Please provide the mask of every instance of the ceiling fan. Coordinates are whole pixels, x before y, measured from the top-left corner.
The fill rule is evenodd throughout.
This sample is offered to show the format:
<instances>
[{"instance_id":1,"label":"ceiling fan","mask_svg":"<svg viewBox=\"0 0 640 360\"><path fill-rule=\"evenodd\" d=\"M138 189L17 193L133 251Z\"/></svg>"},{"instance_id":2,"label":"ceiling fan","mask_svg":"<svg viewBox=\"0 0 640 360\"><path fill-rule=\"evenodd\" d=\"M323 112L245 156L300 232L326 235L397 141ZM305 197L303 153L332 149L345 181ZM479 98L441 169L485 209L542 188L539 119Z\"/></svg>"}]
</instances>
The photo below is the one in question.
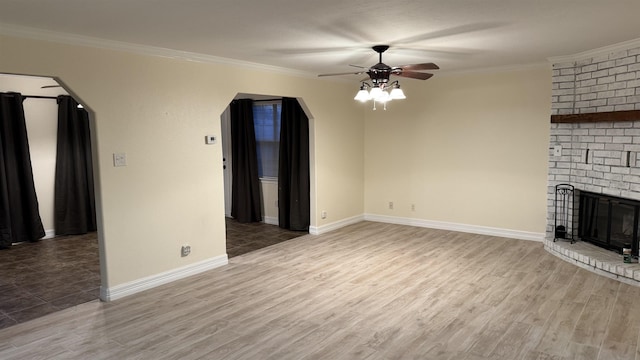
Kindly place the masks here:
<instances>
[{"instance_id":1,"label":"ceiling fan","mask_svg":"<svg viewBox=\"0 0 640 360\"><path fill-rule=\"evenodd\" d=\"M426 63L397 66L390 66L382 62L382 54L390 47L387 45L376 45L371 48L379 54L379 63L376 64L369 68L353 65L350 66L363 68L359 71L339 73L321 74L317 76L321 77L326 76L349 75L368 74L370 79L371 81L374 87L384 87L388 84L391 75L415 79L424 80L431 78L433 74L419 71L424 70L436 70L440 68L434 63Z\"/></svg>"},{"instance_id":2,"label":"ceiling fan","mask_svg":"<svg viewBox=\"0 0 640 360\"><path fill-rule=\"evenodd\" d=\"M367 74L368 78L361 80L362 84L354 99L363 102L370 100L374 100L374 110L376 109L375 104L377 102L383 103L386 111L386 103L391 100L398 99L405 99L406 97L401 89L398 81L389 82L391 75L413 79L426 80L434 76L431 73L421 72L423 70L435 70L440 68L436 64L432 63L425 63L397 66L392 67L382 62L382 54L390 47L387 45L376 45L371 48L378 53L380 59L378 63L369 68L353 65L352 66L363 69L355 72L323 74L317 75L321 77L326 76L349 75ZM386 88L391 88L391 92L387 92ZM370 79L371 83L366 82Z\"/></svg>"}]
</instances>

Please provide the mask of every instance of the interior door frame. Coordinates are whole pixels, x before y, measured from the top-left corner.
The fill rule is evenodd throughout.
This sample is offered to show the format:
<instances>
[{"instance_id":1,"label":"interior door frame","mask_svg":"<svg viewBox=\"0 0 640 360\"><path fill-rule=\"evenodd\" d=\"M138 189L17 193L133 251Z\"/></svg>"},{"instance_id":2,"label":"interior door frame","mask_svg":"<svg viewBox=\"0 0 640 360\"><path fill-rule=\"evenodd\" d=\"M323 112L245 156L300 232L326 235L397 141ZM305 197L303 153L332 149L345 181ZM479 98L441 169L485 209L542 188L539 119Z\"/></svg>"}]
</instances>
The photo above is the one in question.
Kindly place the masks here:
<instances>
[{"instance_id":1,"label":"interior door frame","mask_svg":"<svg viewBox=\"0 0 640 360\"><path fill-rule=\"evenodd\" d=\"M221 128L222 134L221 138L222 144L223 168L224 197L225 217L231 217L232 197L232 163L233 165L231 146L230 107L228 106L221 115Z\"/></svg>"}]
</instances>

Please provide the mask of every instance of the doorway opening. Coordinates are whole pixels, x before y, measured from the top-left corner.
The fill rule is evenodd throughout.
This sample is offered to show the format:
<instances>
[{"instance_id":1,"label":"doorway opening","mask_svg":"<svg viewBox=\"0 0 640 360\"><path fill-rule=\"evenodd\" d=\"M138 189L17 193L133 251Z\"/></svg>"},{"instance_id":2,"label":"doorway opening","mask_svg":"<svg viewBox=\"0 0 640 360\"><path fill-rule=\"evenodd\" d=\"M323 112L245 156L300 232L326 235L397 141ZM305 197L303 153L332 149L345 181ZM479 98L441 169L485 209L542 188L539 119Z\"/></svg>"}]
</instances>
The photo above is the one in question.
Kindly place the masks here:
<instances>
[{"instance_id":1,"label":"doorway opening","mask_svg":"<svg viewBox=\"0 0 640 360\"><path fill-rule=\"evenodd\" d=\"M100 249L94 214L88 231L63 230L60 212L55 216L55 203L61 201L60 180L56 181L56 172L61 171L57 156L61 151L59 141L65 135L58 135L61 130L58 126L63 113L68 111L70 119L80 119L91 134L86 139L90 146L82 152L88 157L84 160L94 164L95 152L90 145L95 136L94 116L76 102L78 98L54 78L24 75L0 74L0 93L21 93L30 166L32 173L38 214L44 229L44 236L36 241L15 243L0 251L0 329L86 302L99 299L101 280ZM96 166L86 166L92 180L97 172ZM100 205L94 202L88 207L94 210ZM94 193L96 189L91 181L88 186ZM74 117L81 113L87 117ZM78 187L76 182L70 187Z\"/></svg>"},{"instance_id":2,"label":"doorway opening","mask_svg":"<svg viewBox=\"0 0 640 360\"><path fill-rule=\"evenodd\" d=\"M221 115L225 207L227 242L227 253L230 258L300 236L308 234L311 208L310 197L310 163L309 122L310 118L295 99L283 98L276 96L239 93ZM296 139L305 139L300 144L296 144L293 151L287 145L292 121L306 128L295 135ZM294 197L303 194L300 201L294 204L305 204L290 211L289 204L291 188L299 183L303 184L301 190L296 187ZM251 138L252 144L244 145L245 140L238 138L238 128L241 121L250 130L248 134L244 134L245 138ZM291 165L288 160L292 151L298 157L303 158L301 170L298 165ZM252 206L251 216L239 215L236 209L242 207L246 203ZM256 185L243 187L234 182L234 174L247 182L254 181ZM251 153L255 158L255 165L247 165L253 162L245 158L245 152ZM250 119L239 119L237 115L241 111L249 114ZM290 187L289 170L296 173L291 177L296 184ZM234 201L234 195L243 198L244 203L238 206L238 201ZM242 172L247 167L255 167L255 173L251 171ZM284 209L279 206L282 200L287 204ZM240 108L238 102L244 102L244 111ZM247 194L257 194L258 200ZM294 222L289 221L293 212ZM284 139L284 143L280 143L281 135ZM285 109L282 116L283 100ZM234 165L244 169L234 169ZM245 197L252 197L245 201Z\"/></svg>"}]
</instances>

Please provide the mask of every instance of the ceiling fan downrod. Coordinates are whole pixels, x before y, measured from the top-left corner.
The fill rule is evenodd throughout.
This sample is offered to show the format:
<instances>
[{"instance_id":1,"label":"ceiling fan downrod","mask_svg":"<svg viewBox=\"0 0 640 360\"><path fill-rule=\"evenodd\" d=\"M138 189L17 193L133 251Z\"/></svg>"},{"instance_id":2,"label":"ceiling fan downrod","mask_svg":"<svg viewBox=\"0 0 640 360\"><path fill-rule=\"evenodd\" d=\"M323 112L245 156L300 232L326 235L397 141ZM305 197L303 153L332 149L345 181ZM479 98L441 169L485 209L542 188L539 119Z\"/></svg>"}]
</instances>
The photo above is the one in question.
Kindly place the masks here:
<instances>
[{"instance_id":1,"label":"ceiling fan downrod","mask_svg":"<svg viewBox=\"0 0 640 360\"><path fill-rule=\"evenodd\" d=\"M379 54L379 63L382 63L382 53L389 49L389 45L376 45L371 48Z\"/></svg>"}]
</instances>

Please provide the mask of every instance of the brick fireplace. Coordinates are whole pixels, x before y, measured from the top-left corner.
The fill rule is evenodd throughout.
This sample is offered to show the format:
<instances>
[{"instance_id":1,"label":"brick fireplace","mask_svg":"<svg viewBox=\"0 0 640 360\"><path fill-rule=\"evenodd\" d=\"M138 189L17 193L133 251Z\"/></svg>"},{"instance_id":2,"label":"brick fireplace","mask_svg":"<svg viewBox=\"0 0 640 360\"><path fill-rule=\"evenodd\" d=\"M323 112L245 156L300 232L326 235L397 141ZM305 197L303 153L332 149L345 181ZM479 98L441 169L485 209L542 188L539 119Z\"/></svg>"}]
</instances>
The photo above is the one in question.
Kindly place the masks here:
<instances>
[{"instance_id":1,"label":"brick fireplace","mask_svg":"<svg viewBox=\"0 0 640 360\"><path fill-rule=\"evenodd\" d=\"M546 237L553 239L555 185L562 183L571 184L578 190L636 200L640 200L640 119L640 44L636 47L553 64L552 93L552 113L550 131L548 186L548 207Z\"/></svg>"},{"instance_id":2,"label":"brick fireplace","mask_svg":"<svg viewBox=\"0 0 640 360\"><path fill-rule=\"evenodd\" d=\"M635 201L640 201L640 41L629 46L613 48L576 56L572 59L564 58L551 59L553 63L552 94L552 112L550 128L546 240L553 240L555 213L554 205L555 187L559 184L570 184L576 188L575 206L570 209L573 235L577 237L579 228L578 219L579 193L585 192ZM638 245L634 244L634 248L637 256Z\"/></svg>"}]
</instances>

